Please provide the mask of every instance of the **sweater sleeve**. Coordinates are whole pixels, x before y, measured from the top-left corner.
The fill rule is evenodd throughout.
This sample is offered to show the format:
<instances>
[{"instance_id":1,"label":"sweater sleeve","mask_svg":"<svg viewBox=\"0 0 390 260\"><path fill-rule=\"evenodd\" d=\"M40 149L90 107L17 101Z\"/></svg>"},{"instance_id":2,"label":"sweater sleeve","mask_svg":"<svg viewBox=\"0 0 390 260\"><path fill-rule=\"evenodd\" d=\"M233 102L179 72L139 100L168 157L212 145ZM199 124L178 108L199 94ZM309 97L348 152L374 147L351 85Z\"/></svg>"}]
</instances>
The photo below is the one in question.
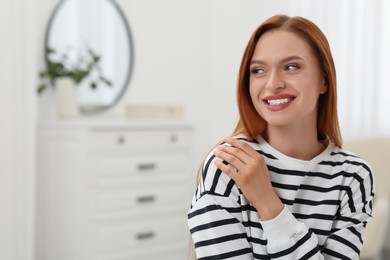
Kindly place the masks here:
<instances>
[{"instance_id":1,"label":"sweater sleeve","mask_svg":"<svg viewBox=\"0 0 390 260\"><path fill-rule=\"evenodd\" d=\"M250 260L254 259L251 247L246 238L246 231L244 225L236 217L234 213L236 206L229 198L209 194L205 194L197 201L190 211L188 217L188 222L197 257L198 260L215 259L223 259L227 258L231 259Z\"/></svg>"},{"instance_id":2,"label":"sweater sleeve","mask_svg":"<svg viewBox=\"0 0 390 260\"><path fill-rule=\"evenodd\" d=\"M329 234L324 245L320 247L316 236L308 226L302 222L297 220L291 212L285 207L281 213L274 219L267 221L261 221L265 236L267 239L267 251L270 259L307 259L318 260L349 259L358 260L361 249L363 245L363 234L367 223L371 217L371 205L373 198L373 183L371 173L367 173L365 178L351 183L350 189L345 192L341 201L339 213L334 217L332 229Z\"/></svg>"},{"instance_id":3,"label":"sweater sleeve","mask_svg":"<svg viewBox=\"0 0 390 260\"><path fill-rule=\"evenodd\" d=\"M211 153L206 160L202 172L201 179L190 209L188 213L188 224L198 260L215 259L223 259L252 260L254 259L251 247L247 239L246 233L246 229L242 221L241 208L238 202L239 197L239 193L234 181L224 174L216 167L212 161L216 159Z\"/></svg>"}]
</instances>

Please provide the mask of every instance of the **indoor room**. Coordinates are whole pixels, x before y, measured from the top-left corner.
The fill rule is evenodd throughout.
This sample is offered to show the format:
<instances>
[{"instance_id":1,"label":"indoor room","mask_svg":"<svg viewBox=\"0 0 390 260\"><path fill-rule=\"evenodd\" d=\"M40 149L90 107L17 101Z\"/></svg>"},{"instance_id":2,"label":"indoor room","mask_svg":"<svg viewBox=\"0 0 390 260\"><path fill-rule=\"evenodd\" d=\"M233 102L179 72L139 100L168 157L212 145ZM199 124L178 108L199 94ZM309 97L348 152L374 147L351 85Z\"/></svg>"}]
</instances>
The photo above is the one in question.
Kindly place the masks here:
<instances>
[{"instance_id":1,"label":"indoor room","mask_svg":"<svg viewBox=\"0 0 390 260\"><path fill-rule=\"evenodd\" d=\"M387 104L390 93L387 77L390 55L390 1L343 0L335 2L326 0L246 0L242 1L226 0L1 0L0 5L0 68L1 132L0 197L0 260L141 260L146 259L175 260L194 259L194 252L202 259L274 259L270 256L234 257L207 255L205 241L199 241L199 232L192 227L192 210L198 199L197 194L204 188L206 163L219 144L231 144L225 138L240 133L241 111L237 102L241 76L240 67L248 41L258 26L274 15L301 16L313 22L322 31L329 43L337 77L337 112L341 136L335 144L347 158L343 163L351 163L356 155L361 158L370 180L372 191L362 198L367 200L363 210L368 219L360 220L363 235L351 227L363 243L362 248L346 236L335 234L364 260L390 260L390 204L388 187L390 183L390 119ZM302 259L336 259L327 254L326 244L320 235L319 250L315 256ZM284 108L283 102L294 102L296 97L281 95L276 107ZM352 166L337 173L345 177L355 173ZM323 218L343 213L338 208L336 213L325 212ZM290 213L293 218L306 223L305 217ZM233 163L229 168L236 173L241 172ZM275 259L301 259L299 255ZM343 197L330 203L342 204ZM355 192L351 183L346 192ZM238 189L243 197L247 197L245 190ZM215 169L226 178L220 166ZM343 228L332 225L332 232ZM361 200L349 194L351 200ZM211 188L218 191L218 184Z\"/></svg>"}]
</instances>

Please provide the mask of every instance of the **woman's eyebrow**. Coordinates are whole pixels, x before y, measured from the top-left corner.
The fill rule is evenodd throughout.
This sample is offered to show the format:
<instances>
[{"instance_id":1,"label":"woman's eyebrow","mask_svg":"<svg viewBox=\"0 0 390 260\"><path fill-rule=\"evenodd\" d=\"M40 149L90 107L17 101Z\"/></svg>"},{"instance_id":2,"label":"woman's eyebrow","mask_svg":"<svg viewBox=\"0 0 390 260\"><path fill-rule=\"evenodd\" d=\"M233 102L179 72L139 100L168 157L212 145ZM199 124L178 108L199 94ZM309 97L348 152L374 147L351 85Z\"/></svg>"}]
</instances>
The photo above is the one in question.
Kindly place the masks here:
<instances>
[{"instance_id":1,"label":"woman's eyebrow","mask_svg":"<svg viewBox=\"0 0 390 260\"><path fill-rule=\"evenodd\" d=\"M293 60L301 60L303 61L304 59L297 55L291 55L293 56L289 56L280 60L279 63L283 63ZM252 61L251 59L250 65L255 64L262 65L267 63L263 61L258 59L253 59Z\"/></svg>"},{"instance_id":2,"label":"woman's eyebrow","mask_svg":"<svg viewBox=\"0 0 390 260\"><path fill-rule=\"evenodd\" d=\"M301 61L305 60L299 56L295 55L291 55L293 56L289 56L285 58L283 58L280 62L282 63L293 60L303 60Z\"/></svg>"}]
</instances>

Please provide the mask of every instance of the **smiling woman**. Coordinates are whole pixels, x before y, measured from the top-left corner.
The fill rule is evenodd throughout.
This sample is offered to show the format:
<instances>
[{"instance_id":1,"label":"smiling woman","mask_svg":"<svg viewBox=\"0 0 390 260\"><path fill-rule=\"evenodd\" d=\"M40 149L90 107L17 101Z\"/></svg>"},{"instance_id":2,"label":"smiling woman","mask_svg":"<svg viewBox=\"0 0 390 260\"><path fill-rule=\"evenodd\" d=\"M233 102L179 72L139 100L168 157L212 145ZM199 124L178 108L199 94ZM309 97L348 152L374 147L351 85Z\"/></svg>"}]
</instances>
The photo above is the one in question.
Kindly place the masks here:
<instances>
[{"instance_id":1,"label":"smiling woman","mask_svg":"<svg viewBox=\"0 0 390 260\"><path fill-rule=\"evenodd\" d=\"M329 45L324 35L316 25L305 18L279 15L272 17L259 26L250 39L241 62L237 90L240 118L232 137L228 137L209 154L200 173L200 180L188 214L188 222L198 259L297 259L358 259L363 244L362 235L371 216L374 192L373 175L367 162L350 152L341 148L342 142L339 129L336 99L336 73Z\"/></svg>"}]
</instances>

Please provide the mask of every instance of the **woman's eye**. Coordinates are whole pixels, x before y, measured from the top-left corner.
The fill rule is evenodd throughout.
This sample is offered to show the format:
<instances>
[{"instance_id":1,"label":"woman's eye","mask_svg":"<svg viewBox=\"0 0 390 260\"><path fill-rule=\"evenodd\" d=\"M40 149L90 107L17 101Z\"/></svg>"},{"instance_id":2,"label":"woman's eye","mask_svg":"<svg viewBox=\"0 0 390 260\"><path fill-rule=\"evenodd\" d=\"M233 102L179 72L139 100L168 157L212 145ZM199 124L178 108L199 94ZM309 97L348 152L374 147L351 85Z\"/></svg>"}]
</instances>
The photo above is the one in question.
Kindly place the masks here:
<instances>
[{"instance_id":1,"label":"woman's eye","mask_svg":"<svg viewBox=\"0 0 390 260\"><path fill-rule=\"evenodd\" d=\"M256 68L252 69L251 73L252 71L252 74L263 74L265 72L264 69L259 68Z\"/></svg>"},{"instance_id":2,"label":"woman's eye","mask_svg":"<svg viewBox=\"0 0 390 260\"><path fill-rule=\"evenodd\" d=\"M299 68L299 66L297 65L290 64L286 66L285 69L287 71L292 71L300 69Z\"/></svg>"}]
</instances>

